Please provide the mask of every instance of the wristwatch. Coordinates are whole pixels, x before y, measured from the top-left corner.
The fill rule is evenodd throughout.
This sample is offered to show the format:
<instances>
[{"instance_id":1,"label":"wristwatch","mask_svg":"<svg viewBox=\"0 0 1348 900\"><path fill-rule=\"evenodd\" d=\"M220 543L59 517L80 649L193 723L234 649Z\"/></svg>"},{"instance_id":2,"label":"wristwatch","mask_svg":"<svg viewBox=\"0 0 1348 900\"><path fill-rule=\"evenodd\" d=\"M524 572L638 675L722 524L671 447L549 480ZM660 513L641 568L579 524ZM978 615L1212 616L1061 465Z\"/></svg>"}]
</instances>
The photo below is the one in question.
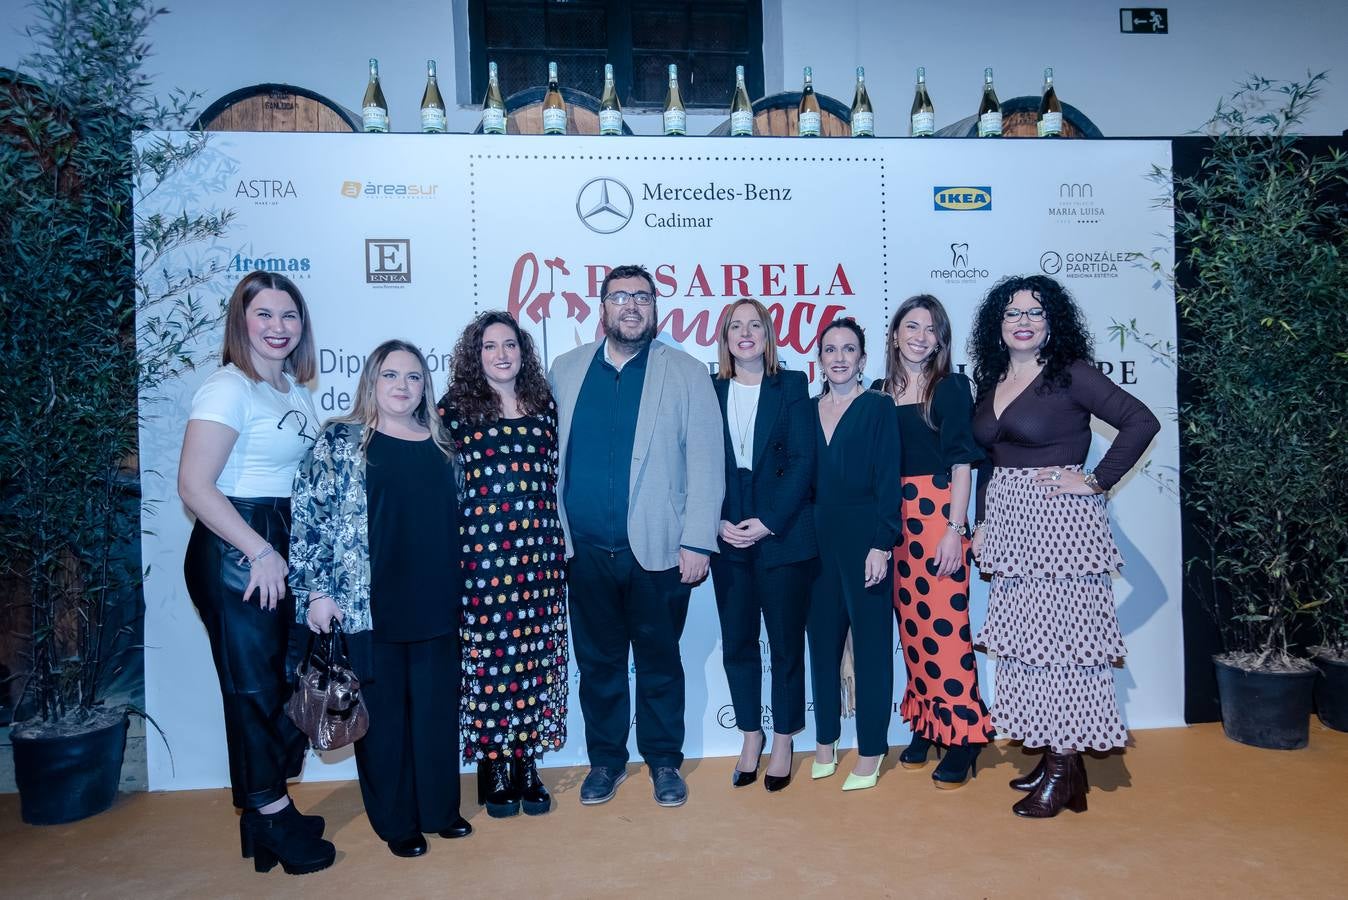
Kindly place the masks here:
<instances>
[{"instance_id":1,"label":"wristwatch","mask_svg":"<svg viewBox=\"0 0 1348 900\"><path fill-rule=\"evenodd\" d=\"M956 524L953 521L947 520L947 526L957 534L962 537L966 537L970 535L970 530L967 523Z\"/></svg>"},{"instance_id":2,"label":"wristwatch","mask_svg":"<svg viewBox=\"0 0 1348 900\"><path fill-rule=\"evenodd\" d=\"M1083 477L1084 484L1098 493L1104 493L1105 489L1101 486L1093 472L1086 472Z\"/></svg>"}]
</instances>

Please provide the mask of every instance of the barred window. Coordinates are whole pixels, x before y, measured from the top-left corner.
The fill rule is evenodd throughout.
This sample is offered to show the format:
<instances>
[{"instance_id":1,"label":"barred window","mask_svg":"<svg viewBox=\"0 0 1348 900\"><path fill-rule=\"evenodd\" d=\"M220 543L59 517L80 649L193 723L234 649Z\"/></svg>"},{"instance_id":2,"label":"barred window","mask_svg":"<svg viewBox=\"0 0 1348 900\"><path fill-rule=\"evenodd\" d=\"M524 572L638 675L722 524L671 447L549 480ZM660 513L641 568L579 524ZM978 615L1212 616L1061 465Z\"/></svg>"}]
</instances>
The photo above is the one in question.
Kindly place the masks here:
<instances>
[{"instance_id":1,"label":"barred window","mask_svg":"<svg viewBox=\"0 0 1348 900\"><path fill-rule=\"evenodd\" d=\"M747 89L752 97L763 96L762 0L483 0L469 0L469 20L471 82L474 101L485 95L488 61L497 62L503 93L507 96L523 88L546 84L548 60L558 61L561 84L598 96L602 93L604 64L613 64L617 89L626 109L661 108L666 92L668 64L678 64L681 95L687 108L728 109L734 89L734 68L745 65Z\"/></svg>"}]
</instances>

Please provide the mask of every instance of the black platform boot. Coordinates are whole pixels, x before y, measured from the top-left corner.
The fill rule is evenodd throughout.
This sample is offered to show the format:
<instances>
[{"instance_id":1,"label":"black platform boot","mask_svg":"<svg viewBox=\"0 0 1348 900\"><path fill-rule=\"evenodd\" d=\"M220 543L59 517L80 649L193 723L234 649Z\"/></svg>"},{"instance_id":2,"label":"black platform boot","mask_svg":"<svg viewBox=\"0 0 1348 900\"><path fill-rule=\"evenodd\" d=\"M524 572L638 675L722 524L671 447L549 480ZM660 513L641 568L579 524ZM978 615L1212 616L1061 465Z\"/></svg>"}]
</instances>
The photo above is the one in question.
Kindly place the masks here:
<instances>
[{"instance_id":1,"label":"black platform boot","mask_svg":"<svg viewBox=\"0 0 1348 900\"><path fill-rule=\"evenodd\" d=\"M537 770L536 761L532 758L514 761L514 786L519 796L525 814L533 816L549 813L551 806L551 797Z\"/></svg>"},{"instance_id":2,"label":"black platform boot","mask_svg":"<svg viewBox=\"0 0 1348 900\"><path fill-rule=\"evenodd\" d=\"M510 760L480 760L478 767L478 803L486 807L489 815L494 818L506 818L514 816L520 812L521 804L520 795L514 784Z\"/></svg>"},{"instance_id":3,"label":"black platform boot","mask_svg":"<svg viewBox=\"0 0 1348 900\"><path fill-rule=\"evenodd\" d=\"M242 828L247 831L256 872L268 872L279 862L286 873L296 875L315 872L331 866L335 857L335 848L333 844L311 833L312 828L305 823L291 804L284 809L268 816L252 810L243 813Z\"/></svg>"},{"instance_id":4,"label":"black platform boot","mask_svg":"<svg viewBox=\"0 0 1348 900\"><path fill-rule=\"evenodd\" d=\"M292 802L277 814L284 815L298 823L297 827L312 837L319 838L323 836L325 828L325 821L321 816L313 815L305 815L298 812ZM253 849L251 833L246 826L245 816L241 816L239 826L242 857L246 859L253 857Z\"/></svg>"}]
</instances>

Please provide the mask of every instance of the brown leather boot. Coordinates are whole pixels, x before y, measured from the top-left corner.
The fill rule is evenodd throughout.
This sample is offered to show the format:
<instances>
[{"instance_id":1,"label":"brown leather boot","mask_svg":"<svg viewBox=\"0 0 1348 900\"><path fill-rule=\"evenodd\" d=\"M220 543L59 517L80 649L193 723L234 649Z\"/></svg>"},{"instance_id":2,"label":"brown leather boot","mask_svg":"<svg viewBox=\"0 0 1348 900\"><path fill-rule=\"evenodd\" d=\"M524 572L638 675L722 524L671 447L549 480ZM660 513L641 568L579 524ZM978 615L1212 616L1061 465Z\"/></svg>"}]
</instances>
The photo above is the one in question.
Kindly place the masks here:
<instances>
[{"instance_id":1,"label":"brown leather boot","mask_svg":"<svg viewBox=\"0 0 1348 900\"><path fill-rule=\"evenodd\" d=\"M1086 788L1083 766L1077 753L1059 754L1050 751L1045 754L1045 771L1038 784L1030 794L1013 805L1013 812L1018 816L1034 818L1049 818L1055 816L1064 808L1080 813L1087 809Z\"/></svg>"},{"instance_id":2,"label":"brown leather boot","mask_svg":"<svg viewBox=\"0 0 1348 900\"><path fill-rule=\"evenodd\" d=\"M1040 755L1040 759L1037 765L1030 773L1010 780L1009 785L1012 789L1027 792L1033 791L1038 785L1043 776L1046 765L1046 753ZM1089 784L1082 756L1078 753L1074 755L1075 763L1080 770L1081 776L1087 791L1089 791Z\"/></svg>"}]
</instances>

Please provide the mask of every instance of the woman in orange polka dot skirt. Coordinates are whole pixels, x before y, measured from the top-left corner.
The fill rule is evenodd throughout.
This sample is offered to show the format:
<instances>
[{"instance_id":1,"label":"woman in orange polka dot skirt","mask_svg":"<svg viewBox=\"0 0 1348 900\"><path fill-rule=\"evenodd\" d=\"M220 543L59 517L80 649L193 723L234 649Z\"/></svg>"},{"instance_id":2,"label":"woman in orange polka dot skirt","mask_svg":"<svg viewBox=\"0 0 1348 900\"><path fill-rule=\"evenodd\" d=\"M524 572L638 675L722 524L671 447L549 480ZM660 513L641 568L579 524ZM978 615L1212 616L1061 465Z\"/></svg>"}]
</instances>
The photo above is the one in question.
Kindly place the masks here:
<instances>
[{"instance_id":1,"label":"woman in orange polka dot skirt","mask_svg":"<svg viewBox=\"0 0 1348 900\"><path fill-rule=\"evenodd\" d=\"M464 762L477 764L479 801L492 817L548 813L552 799L535 766L542 754L565 745L568 653L564 550L555 490L558 455L555 406L531 338L507 312L490 312L479 315L466 329L453 352L452 383L439 409L459 455L465 479L460 530L463 554L463 603L461 630L463 677L460 722Z\"/></svg>"},{"instance_id":2,"label":"woman in orange polka dot skirt","mask_svg":"<svg viewBox=\"0 0 1348 900\"><path fill-rule=\"evenodd\" d=\"M1085 318L1066 290L1050 277L1005 277L978 306L970 348L978 397L973 432L989 456L979 469L974 557L992 578L988 616L975 641L997 657L993 720L998 732L1045 752L1034 772L1011 781L1011 787L1029 793L1012 807L1019 817L1053 817L1064 808L1083 813L1088 788L1082 752L1122 749L1128 736L1115 699L1114 666L1126 653L1115 610L1112 579L1123 561L1110 532L1105 494L1137 463L1160 426L1146 406L1110 381L1092 362L1092 342ZM1083 469L1092 440L1092 416L1116 428L1118 434L1093 471Z\"/></svg>"},{"instance_id":3,"label":"woman in orange polka dot skirt","mask_svg":"<svg viewBox=\"0 0 1348 900\"><path fill-rule=\"evenodd\" d=\"M994 734L979 689L968 614L969 574L967 515L971 484L971 464L983 458L972 436L972 389L966 377L951 372L951 328L948 316L936 297L920 294L904 302L892 317L888 335L886 378L874 386L895 399L902 439L901 463L904 534L893 555L896 614L908 680L899 712L914 732L912 741L900 756L900 764L907 770L925 769L933 744L945 751L931 778L938 789L959 788L975 773L978 754Z\"/></svg>"}]
</instances>

